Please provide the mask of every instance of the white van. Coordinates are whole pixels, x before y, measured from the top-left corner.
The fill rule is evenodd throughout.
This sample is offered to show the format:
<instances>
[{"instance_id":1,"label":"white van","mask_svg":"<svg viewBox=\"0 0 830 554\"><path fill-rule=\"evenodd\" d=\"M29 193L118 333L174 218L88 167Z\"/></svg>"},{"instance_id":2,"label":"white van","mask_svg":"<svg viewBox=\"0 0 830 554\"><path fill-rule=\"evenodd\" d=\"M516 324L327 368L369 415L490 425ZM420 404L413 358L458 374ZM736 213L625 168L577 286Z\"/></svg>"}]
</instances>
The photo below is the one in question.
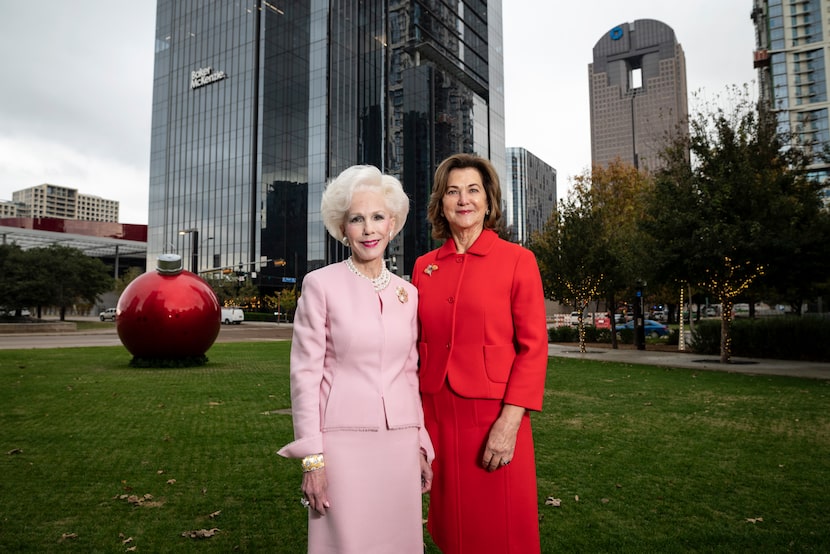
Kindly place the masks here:
<instances>
[{"instance_id":1,"label":"white van","mask_svg":"<svg viewBox=\"0 0 830 554\"><path fill-rule=\"evenodd\" d=\"M228 325L233 323L234 324L240 324L244 319L244 313L241 308L235 307L221 307L221 323Z\"/></svg>"}]
</instances>

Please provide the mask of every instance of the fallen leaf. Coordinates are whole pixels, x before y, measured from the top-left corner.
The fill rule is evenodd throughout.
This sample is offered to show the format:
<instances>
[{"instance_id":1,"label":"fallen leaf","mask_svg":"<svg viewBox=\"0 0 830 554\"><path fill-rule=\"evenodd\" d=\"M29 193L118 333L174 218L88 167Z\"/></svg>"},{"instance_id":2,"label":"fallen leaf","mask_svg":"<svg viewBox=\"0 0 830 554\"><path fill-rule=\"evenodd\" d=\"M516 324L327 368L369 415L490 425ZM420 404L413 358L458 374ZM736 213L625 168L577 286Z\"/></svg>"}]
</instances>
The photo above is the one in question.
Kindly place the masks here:
<instances>
[{"instance_id":1,"label":"fallen leaf","mask_svg":"<svg viewBox=\"0 0 830 554\"><path fill-rule=\"evenodd\" d=\"M131 546L126 549L127 552L133 552L137 551L137 546Z\"/></svg>"},{"instance_id":2,"label":"fallen leaf","mask_svg":"<svg viewBox=\"0 0 830 554\"><path fill-rule=\"evenodd\" d=\"M58 542L62 542L69 539L74 539L78 538L78 537L77 533L63 533L60 538Z\"/></svg>"},{"instance_id":3,"label":"fallen leaf","mask_svg":"<svg viewBox=\"0 0 830 554\"><path fill-rule=\"evenodd\" d=\"M128 544L132 542L133 540L133 538L132 537L128 537L122 540L122 544Z\"/></svg>"},{"instance_id":4,"label":"fallen leaf","mask_svg":"<svg viewBox=\"0 0 830 554\"><path fill-rule=\"evenodd\" d=\"M761 517L757 517L759 518L746 518L746 522L752 523L754 524L758 522L763 522L763 518Z\"/></svg>"},{"instance_id":5,"label":"fallen leaf","mask_svg":"<svg viewBox=\"0 0 830 554\"><path fill-rule=\"evenodd\" d=\"M140 496L133 494L129 495L123 494L116 497L120 500L124 500L131 504L137 505L141 505L147 501L153 500L154 496L148 493Z\"/></svg>"},{"instance_id":6,"label":"fallen leaf","mask_svg":"<svg viewBox=\"0 0 830 554\"><path fill-rule=\"evenodd\" d=\"M574 500L577 502L579 502L579 496L577 495L575 495Z\"/></svg>"},{"instance_id":7,"label":"fallen leaf","mask_svg":"<svg viewBox=\"0 0 830 554\"><path fill-rule=\"evenodd\" d=\"M602 498L600 503L607 504L611 501L607 498Z\"/></svg>"},{"instance_id":8,"label":"fallen leaf","mask_svg":"<svg viewBox=\"0 0 830 554\"><path fill-rule=\"evenodd\" d=\"M217 517L221 514L221 510L218 510L208 515L208 517L212 519Z\"/></svg>"},{"instance_id":9,"label":"fallen leaf","mask_svg":"<svg viewBox=\"0 0 830 554\"><path fill-rule=\"evenodd\" d=\"M7 452L8 455L13 455L20 454L23 452L22 450L18 448L15 448Z\"/></svg>"},{"instance_id":10,"label":"fallen leaf","mask_svg":"<svg viewBox=\"0 0 830 554\"><path fill-rule=\"evenodd\" d=\"M171 485L175 484L176 483L176 479L170 479L166 481L166 484Z\"/></svg>"},{"instance_id":11,"label":"fallen leaf","mask_svg":"<svg viewBox=\"0 0 830 554\"><path fill-rule=\"evenodd\" d=\"M551 496L546 499L545 504L546 505L550 505L554 507L560 507L561 505L561 499L555 498Z\"/></svg>"},{"instance_id":12,"label":"fallen leaf","mask_svg":"<svg viewBox=\"0 0 830 554\"><path fill-rule=\"evenodd\" d=\"M208 538L213 537L216 533L220 531L218 528L213 528L211 529L205 529L186 531L182 533L183 537L195 539Z\"/></svg>"}]
</instances>

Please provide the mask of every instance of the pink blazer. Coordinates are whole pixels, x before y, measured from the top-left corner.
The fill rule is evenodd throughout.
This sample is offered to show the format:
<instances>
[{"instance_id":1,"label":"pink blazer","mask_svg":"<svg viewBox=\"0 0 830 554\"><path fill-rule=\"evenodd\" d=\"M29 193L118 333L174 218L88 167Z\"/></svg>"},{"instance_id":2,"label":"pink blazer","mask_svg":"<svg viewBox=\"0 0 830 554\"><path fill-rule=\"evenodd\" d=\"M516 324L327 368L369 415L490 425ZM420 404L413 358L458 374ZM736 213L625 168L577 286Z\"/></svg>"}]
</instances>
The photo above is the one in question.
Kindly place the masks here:
<instances>
[{"instance_id":1,"label":"pink blazer","mask_svg":"<svg viewBox=\"0 0 830 554\"><path fill-rule=\"evenodd\" d=\"M469 398L497 399L532 410L541 410L548 358L547 331L543 289L538 265L532 252L516 244L501 240L492 230L485 230L465 254L457 254L454 241L450 239L440 248L418 258L414 265L412 281L419 291L420 331L420 386L423 393L436 394L446 379L457 394Z\"/></svg>"},{"instance_id":2,"label":"pink blazer","mask_svg":"<svg viewBox=\"0 0 830 554\"><path fill-rule=\"evenodd\" d=\"M419 394L417 341L417 290L409 283L394 274L389 285L378 295L368 280L352 273L344 263L336 263L306 274L295 317L290 362L292 409L295 440L278 452L284 457L297 458L324 451L324 431L343 430L374 431L384 424L390 429L416 427L420 429L421 447L430 461L434 458L433 447L423 425L423 413Z\"/></svg>"}]
</instances>

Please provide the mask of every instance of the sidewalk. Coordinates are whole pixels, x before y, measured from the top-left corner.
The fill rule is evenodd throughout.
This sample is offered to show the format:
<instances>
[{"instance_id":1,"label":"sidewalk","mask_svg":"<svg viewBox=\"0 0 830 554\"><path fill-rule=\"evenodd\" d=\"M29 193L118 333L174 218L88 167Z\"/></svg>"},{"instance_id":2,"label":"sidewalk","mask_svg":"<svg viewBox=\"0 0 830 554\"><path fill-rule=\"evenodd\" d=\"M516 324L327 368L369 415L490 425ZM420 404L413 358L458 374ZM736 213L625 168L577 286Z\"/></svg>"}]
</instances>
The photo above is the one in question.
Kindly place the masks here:
<instances>
[{"instance_id":1,"label":"sidewalk","mask_svg":"<svg viewBox=\"0 0 830 554\"><path fill-rule=\"evenodd\" d=\"M677 351L673 352L626 349L614 349L592 345L586 345L587 353L579 353L579 343L555 344L551 343L548 348L549 356L603 361L621 363L653 365L674 368L720 371L758 375L771 375L830 380L830 363L806 362L783 360L757 359L733 357L731 364L720 364L718 356L697 354Z\"/></svg>"}]
</instances>

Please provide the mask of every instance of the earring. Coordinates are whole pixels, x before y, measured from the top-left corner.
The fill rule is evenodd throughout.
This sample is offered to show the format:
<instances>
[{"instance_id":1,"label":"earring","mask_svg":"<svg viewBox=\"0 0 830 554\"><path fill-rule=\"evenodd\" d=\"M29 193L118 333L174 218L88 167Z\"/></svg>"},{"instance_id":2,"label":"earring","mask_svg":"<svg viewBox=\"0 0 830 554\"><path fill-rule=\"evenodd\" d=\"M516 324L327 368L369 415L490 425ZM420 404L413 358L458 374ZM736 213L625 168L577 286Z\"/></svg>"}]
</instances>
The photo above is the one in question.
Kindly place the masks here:
<instances>
[{"instance_id":1,"label":"earring","mask_svg":"<svg viewBox=\"0 0 830 554\"><path fill-rule=\"evenodd\" d=\"M392 231L390 231L389 236L389 237L390 242L393 238L393 235Z\"/></svg>"},{"instance_id":2,"label":"earring","mask_svg":"<svg viewBox=\"0 0 830 554\"><path fill-rule=\"evenodd\" d=\"M344 236L341 240L342 244L347 247L349 246L349 241L348 237Z\"/></svg>"},{"instance_id":3,"label":"earring","mask_svg":"<svg viewBox=\"0 0 830 554\"><path fill-rule=\"evenodd\" d=\"M488 208L485 213L486 216L489 216L490 215L490 211Z\"/></svg>"}]
</instances>

